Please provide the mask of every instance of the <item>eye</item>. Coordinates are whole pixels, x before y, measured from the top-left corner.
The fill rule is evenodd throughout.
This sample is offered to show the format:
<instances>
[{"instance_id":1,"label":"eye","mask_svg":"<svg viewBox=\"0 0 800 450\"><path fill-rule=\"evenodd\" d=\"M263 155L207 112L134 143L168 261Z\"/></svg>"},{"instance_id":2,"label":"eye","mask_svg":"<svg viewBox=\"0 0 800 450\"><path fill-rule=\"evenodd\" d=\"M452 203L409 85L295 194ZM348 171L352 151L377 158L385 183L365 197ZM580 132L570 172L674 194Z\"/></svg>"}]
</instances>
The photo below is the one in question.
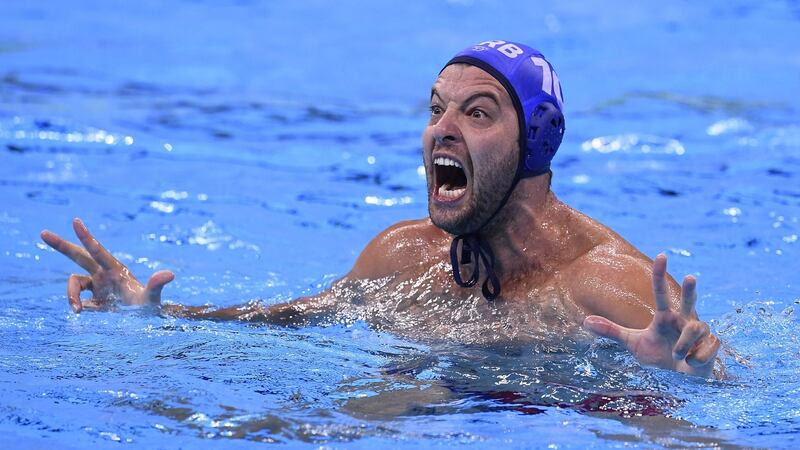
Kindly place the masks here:
<instances>
[{"instance_id":1,"label":"eye","mask_svg":"<svg viewBox=\"0 0 800 450\"><path fill-rule=\"evenodd\" d=\"M431 105L429 108L432 116L433 115L438 115L442 113L443 112L442 108L438 105Z\"/></svg>"},{"instance_id":2,"label":"eye","mask_svg":"<svg viewBox=\"0 0 800 450\"><path fill-rule=\"evenodd\" d=\"M483 110L475 108L477 109L473 109L470 113L470 116L473 118L480 119L485 118L487 117L486 113Z\"/></svg>"}]
</instances>

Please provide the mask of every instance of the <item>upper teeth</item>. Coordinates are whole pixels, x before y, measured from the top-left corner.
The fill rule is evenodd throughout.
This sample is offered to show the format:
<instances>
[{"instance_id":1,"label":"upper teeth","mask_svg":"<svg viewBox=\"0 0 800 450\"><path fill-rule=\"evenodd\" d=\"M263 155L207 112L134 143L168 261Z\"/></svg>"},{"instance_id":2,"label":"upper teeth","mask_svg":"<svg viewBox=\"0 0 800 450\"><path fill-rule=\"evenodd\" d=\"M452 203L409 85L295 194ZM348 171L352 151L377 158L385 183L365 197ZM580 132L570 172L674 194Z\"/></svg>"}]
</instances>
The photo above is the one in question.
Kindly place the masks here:
<instances>
[{"instance_id":1,"label":"upper teeth","mask_svg":"<svg viewBox=\"0 0 800 450\"><path fill-rule=\"evenodd\" d=\"M439 157L435 158L434 163L438 165L449 166L454 166L460 169L463 169L462 165L458 162L449 158L445 157Z\"/></svg>"}]
</instances>

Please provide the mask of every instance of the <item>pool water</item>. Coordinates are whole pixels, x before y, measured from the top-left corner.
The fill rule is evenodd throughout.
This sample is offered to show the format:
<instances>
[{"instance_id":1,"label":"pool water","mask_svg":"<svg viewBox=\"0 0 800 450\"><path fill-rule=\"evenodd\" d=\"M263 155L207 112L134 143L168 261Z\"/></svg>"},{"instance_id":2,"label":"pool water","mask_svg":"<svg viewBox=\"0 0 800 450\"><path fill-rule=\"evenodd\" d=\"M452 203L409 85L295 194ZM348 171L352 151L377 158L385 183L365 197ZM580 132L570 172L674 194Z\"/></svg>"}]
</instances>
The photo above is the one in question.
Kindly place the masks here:
<instances>
[{"instance_id":1,"label":"pool water","mask_svg":"<svg viewBox=\"0 0 800 450\"><path fill-rule=\"evenodd\" d=\"M3 1L0 38L0 446L4 448L118 448L120 444L148 448L264 448L268 446L342 448L509 448L666 447L707 446L796 448L800 439L800 270L800 51L800 3L796 1L612 2L507 3L496 0L409 2L172 1L46 1ZM347 272L370 237L397 221L428 214L420 148L430 86L443 63L463 46L493 38L523 41L541 49L554 64L564 88L568 134L554 162L553 189L561 199L613 228L650 256L666 251L672 275L696 274L699 285L698 311L725 343L726 381L709 381L640 366L610 342L554 339L530 345L472 345L395 335L351 317L299 329L167 318L134 309L72 315L65 298L66 277L78 268L38 240L43 227L71 237L70 218L81 216L104 244L142 279L155 270L172 269L178 277L165 291L166 300L191 305L282 301L319 291Z\"/></svg>"}]
</instances>

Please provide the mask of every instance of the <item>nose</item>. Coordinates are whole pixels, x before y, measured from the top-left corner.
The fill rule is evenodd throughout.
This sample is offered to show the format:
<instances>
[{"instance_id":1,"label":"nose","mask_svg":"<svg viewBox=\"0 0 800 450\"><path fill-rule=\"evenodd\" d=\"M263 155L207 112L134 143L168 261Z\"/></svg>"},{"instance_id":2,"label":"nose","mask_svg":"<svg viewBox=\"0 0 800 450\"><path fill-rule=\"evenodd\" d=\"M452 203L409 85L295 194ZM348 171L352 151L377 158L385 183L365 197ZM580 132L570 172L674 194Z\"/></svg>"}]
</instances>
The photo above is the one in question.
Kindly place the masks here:
<instances>
[{"instance_id":1,"label":"nose","mask_svg":"<svg viewBox=\"0 0 800 450\"><path fill-rule=\"evenodd\" d=\"M437 145L442 146L449 146L459 142L462 137L456 119L456 113L458 113L451 108L445 111L433 128L433 136Z\"/></svg>"}]
</instances>

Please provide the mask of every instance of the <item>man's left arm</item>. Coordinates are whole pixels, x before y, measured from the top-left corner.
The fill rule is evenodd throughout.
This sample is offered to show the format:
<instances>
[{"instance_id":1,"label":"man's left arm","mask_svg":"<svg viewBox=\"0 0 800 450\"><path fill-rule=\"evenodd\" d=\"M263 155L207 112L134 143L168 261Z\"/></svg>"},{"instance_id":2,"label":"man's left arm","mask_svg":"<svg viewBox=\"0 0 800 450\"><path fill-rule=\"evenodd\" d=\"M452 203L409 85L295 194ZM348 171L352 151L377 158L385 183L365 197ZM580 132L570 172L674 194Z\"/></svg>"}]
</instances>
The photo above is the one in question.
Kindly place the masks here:
<instances>
[{"instance_id":1,"label":"man's left arm","mask_svg":"<svg viewBox=\"0 0 800 450\"><path fill-rule=\"evenodd\" d=\"M699 320L695 310L696 294L696 279L690 275L686 276L681 287L666 273L666 256L660 253L653 262L651 271L643 258L630 255L618 255L599 257L591 263L577 265L575 269L583 272L571 286L575 301L588 314L583 323L585 328L597 335L613 339L628 349L642 364L670 369L697 376L714 377L715 358L720 347L720 340L711 333L708 324Z\"/></svg>"}]
</instances>

